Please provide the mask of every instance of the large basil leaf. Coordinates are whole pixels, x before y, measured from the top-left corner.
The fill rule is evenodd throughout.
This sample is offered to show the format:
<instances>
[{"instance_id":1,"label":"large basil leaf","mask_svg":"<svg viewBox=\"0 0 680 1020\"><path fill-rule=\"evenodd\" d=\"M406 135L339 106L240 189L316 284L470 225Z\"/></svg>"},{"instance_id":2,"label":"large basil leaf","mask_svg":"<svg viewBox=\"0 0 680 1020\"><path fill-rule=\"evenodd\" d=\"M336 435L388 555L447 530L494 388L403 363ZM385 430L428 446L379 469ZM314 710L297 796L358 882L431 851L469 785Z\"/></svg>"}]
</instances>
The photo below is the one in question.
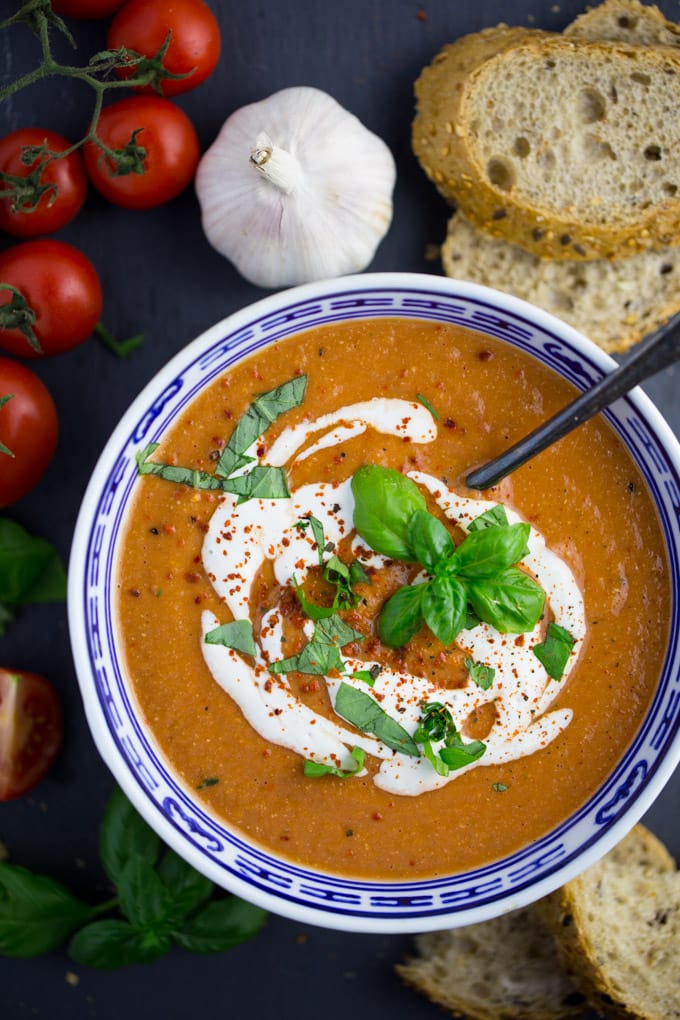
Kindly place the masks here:
<instances>
[{"instance_id":1,"label":"large basil leaf","mask_svg":"<svg viewBox=\"0 0 680 1020\"><path fill-rule=\"evenodd\" d=\"M411 518L416 511L425 509L425 499L415 484L398 471L375 465L366 465L359 469L353 476L351 485L355 501L354 526L359 535L374 551L391 558L409 561L416 559L409 542L408 531Z\"/></svg>"}]
</instances>

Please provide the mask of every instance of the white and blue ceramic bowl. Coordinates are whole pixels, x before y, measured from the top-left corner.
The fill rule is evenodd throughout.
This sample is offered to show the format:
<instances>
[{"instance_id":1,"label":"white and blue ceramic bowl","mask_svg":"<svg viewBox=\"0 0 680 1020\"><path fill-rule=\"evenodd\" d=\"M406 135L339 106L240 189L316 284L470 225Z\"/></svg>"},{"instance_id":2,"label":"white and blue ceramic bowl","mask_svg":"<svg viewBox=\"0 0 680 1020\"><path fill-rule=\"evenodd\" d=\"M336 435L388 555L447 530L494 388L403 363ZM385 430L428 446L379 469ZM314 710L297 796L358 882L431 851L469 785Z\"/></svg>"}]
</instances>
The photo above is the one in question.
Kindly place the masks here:
<instances>
[{"instance_id":1,"label":"white and blue ceramic bowl","mask_svg":"<svg viewBox=\"0 0 680 1020\"><path fill-rule=\"evenodd\" d=\"M182 350L146 387L119 423L101 456L85 496L76 529L70 565L69 610L72 647L88 721L101 754L132 803L166 843L217 884L272 911L303 922L360 932L411 932L456 926L481 921L531 902L576 875L615 845L649 807L680 760L680 445L653 405L639 390L618 401L605 415L641 470L653 495L666 539L673 594L668 651L654 700L635 740L608 780L582 808L543 838L508 857L468 873L425 880L393 882L354 880L320 873L279 858L249 842L206 811L168 766L138 712L119 658L113 618L117 551L137 475L134 454L141 444L157 441L199 391L233 363L299 330L347 319L395 316L460 324L489 334L530 353L583 391L615 367L614 361L561 321L523 302L489 289L445 278L404 274L368 274L307 285L271 296L225 319Z\"/></svg>"}]
</instances>

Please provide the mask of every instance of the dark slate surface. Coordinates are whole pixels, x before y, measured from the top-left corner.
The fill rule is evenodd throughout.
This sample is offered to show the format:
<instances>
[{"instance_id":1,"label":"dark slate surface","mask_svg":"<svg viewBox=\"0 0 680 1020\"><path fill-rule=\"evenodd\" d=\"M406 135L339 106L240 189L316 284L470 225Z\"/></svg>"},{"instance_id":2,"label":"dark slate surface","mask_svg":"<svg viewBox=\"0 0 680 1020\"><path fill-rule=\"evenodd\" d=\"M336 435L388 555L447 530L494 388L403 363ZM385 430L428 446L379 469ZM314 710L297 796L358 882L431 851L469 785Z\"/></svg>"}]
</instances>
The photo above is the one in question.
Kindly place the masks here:
<instances>
[{"instance_id":1,"label":"dark slate surface","mask_svg":"<svg viewBox=\"0 0 680 1020\"><path fill-rule=\"evenodd\" d=\"M212 0L224 37L220 66L206 84L178 100L196 124L203 148L210 144L225 118L238 107L293 84L313 85L330 93L389 143L399 167L393 224L370 269L438 273L438 265L426 260L426 247L444 238L447 209L416 164L409 144L413 80L444 42L500 21L560 30L582 9L579 0L493 3L489 0L344 0L334 5L307 0L273 3ZM127 362L118 361L94 340L65 355L33 366L51 389L61 417L59 453L38 489L10 511L24 526L51 539L66 559L82 494L97 457L116 421L143 384L181 347L213 323L264 294L245 282L207 243L201 229L196 198L191 190L165 208L138 213L117 209L92 194L82 214L58 236L81 247L99 267L105 292L105 321L120 336L143 330L148 342ZM4 1020L27 1017L143 1020L207 1015L225 1017L295 1016L299 1020L348 1016L384 1020L404 1015L413 1020L441 1017L442 1011L399 984L392 967L410 947L411 938L339 934L272 917L258 939L223 956L202 958L178 951L152 965L103 974L75 966L62 951L34 961L0 960L0 1014ZM96 829L113 783L89 736L74 675L64 606L28 609L0 641L2 665L43 672L52 678L62 698L66 719L65 747L54 770L32 795L0 806L0 837L14 862L54 875L91 901L105 898L106 886L98 861ZM48 126L73 137L81 135L89 114L89 93L55 79L20 93L0 109L1 132L29 124ZM680 852L677 804L680 780L676 774L645 820L677 856ZM0 39L0 75L12 77L33 66L39 51L26 30L13 30ZM676 370L669 370L646 387L676 432L680 429ZM105 23L72 23L83 59L105 45ZM668 0L660 5L671 16L679 14L677 4ZM8 0L0 0L1 15L15 8Z\"/></svg>"}]
</instances>

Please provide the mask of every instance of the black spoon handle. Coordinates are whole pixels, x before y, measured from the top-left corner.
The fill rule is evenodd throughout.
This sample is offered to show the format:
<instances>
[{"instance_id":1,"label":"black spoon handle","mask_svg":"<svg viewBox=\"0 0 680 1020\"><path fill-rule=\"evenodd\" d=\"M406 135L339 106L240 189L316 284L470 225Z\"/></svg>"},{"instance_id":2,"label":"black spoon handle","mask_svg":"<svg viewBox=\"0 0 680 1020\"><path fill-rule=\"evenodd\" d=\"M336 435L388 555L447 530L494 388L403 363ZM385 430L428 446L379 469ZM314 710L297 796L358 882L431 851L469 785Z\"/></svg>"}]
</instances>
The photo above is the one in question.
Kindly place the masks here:
<instances>
[{"instance_id":1,"label":"black spoon handle","mask_svg":"<svg viewBox=\"0 0 680 1020\"><path fill-rule=\"evenodd\" d=\"M637 350L625 360L623 364L581 395L544 423L503 453L467 475L465 482L469 488L483 490L495 484L549 446L642 382L680 359L680 311L663 326L651 334Z\"/></svg>"}]
</instances>

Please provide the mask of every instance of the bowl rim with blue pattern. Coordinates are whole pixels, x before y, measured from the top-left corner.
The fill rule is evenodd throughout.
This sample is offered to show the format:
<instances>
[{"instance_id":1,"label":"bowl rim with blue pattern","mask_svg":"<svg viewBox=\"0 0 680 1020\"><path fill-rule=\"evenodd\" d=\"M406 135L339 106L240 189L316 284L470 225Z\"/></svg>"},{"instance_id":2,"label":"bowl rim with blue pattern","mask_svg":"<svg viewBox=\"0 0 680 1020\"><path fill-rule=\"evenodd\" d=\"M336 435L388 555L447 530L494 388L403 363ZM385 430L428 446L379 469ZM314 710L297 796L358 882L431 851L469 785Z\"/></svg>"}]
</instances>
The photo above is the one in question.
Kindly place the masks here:
<instances>
[{"instance_id":1,"label":"bowl rim with blue pattern","mask_svg":"<svg viewBox=\"0 0 680 1020\"><path fill-rule=\"evenodd\" d=\"M649 399L638 388L603 413L643 473L656 505L666 541L672 591L668 652L654 699L631 746L607 780L580 809L540 839L505 858L462 874L406 881L352 879L318 872L264 850L211 814L167 764L139 713L118 657L113 618L115 559L125 514L137 474L134 453L144 444L157 441L196 393L234 362L304 328L359 317L401 316L461 324L502 339L533 354L583 391L617 366L614 360L568 325L519 299L481 286L444 277L399 273L366 274L299 286L269 296L225 318L180 351L145 387L115 428L97 464L83 500L74 535L69 570L68 612L72 649L88 723L99 752L133 805L167 844L218 885L269 910L298 921L341 930L376 933L418 932L479 922L532 902L575 876L613 847L648 809L680 761L680 443Z\"/></svg>"}]
</instances>

